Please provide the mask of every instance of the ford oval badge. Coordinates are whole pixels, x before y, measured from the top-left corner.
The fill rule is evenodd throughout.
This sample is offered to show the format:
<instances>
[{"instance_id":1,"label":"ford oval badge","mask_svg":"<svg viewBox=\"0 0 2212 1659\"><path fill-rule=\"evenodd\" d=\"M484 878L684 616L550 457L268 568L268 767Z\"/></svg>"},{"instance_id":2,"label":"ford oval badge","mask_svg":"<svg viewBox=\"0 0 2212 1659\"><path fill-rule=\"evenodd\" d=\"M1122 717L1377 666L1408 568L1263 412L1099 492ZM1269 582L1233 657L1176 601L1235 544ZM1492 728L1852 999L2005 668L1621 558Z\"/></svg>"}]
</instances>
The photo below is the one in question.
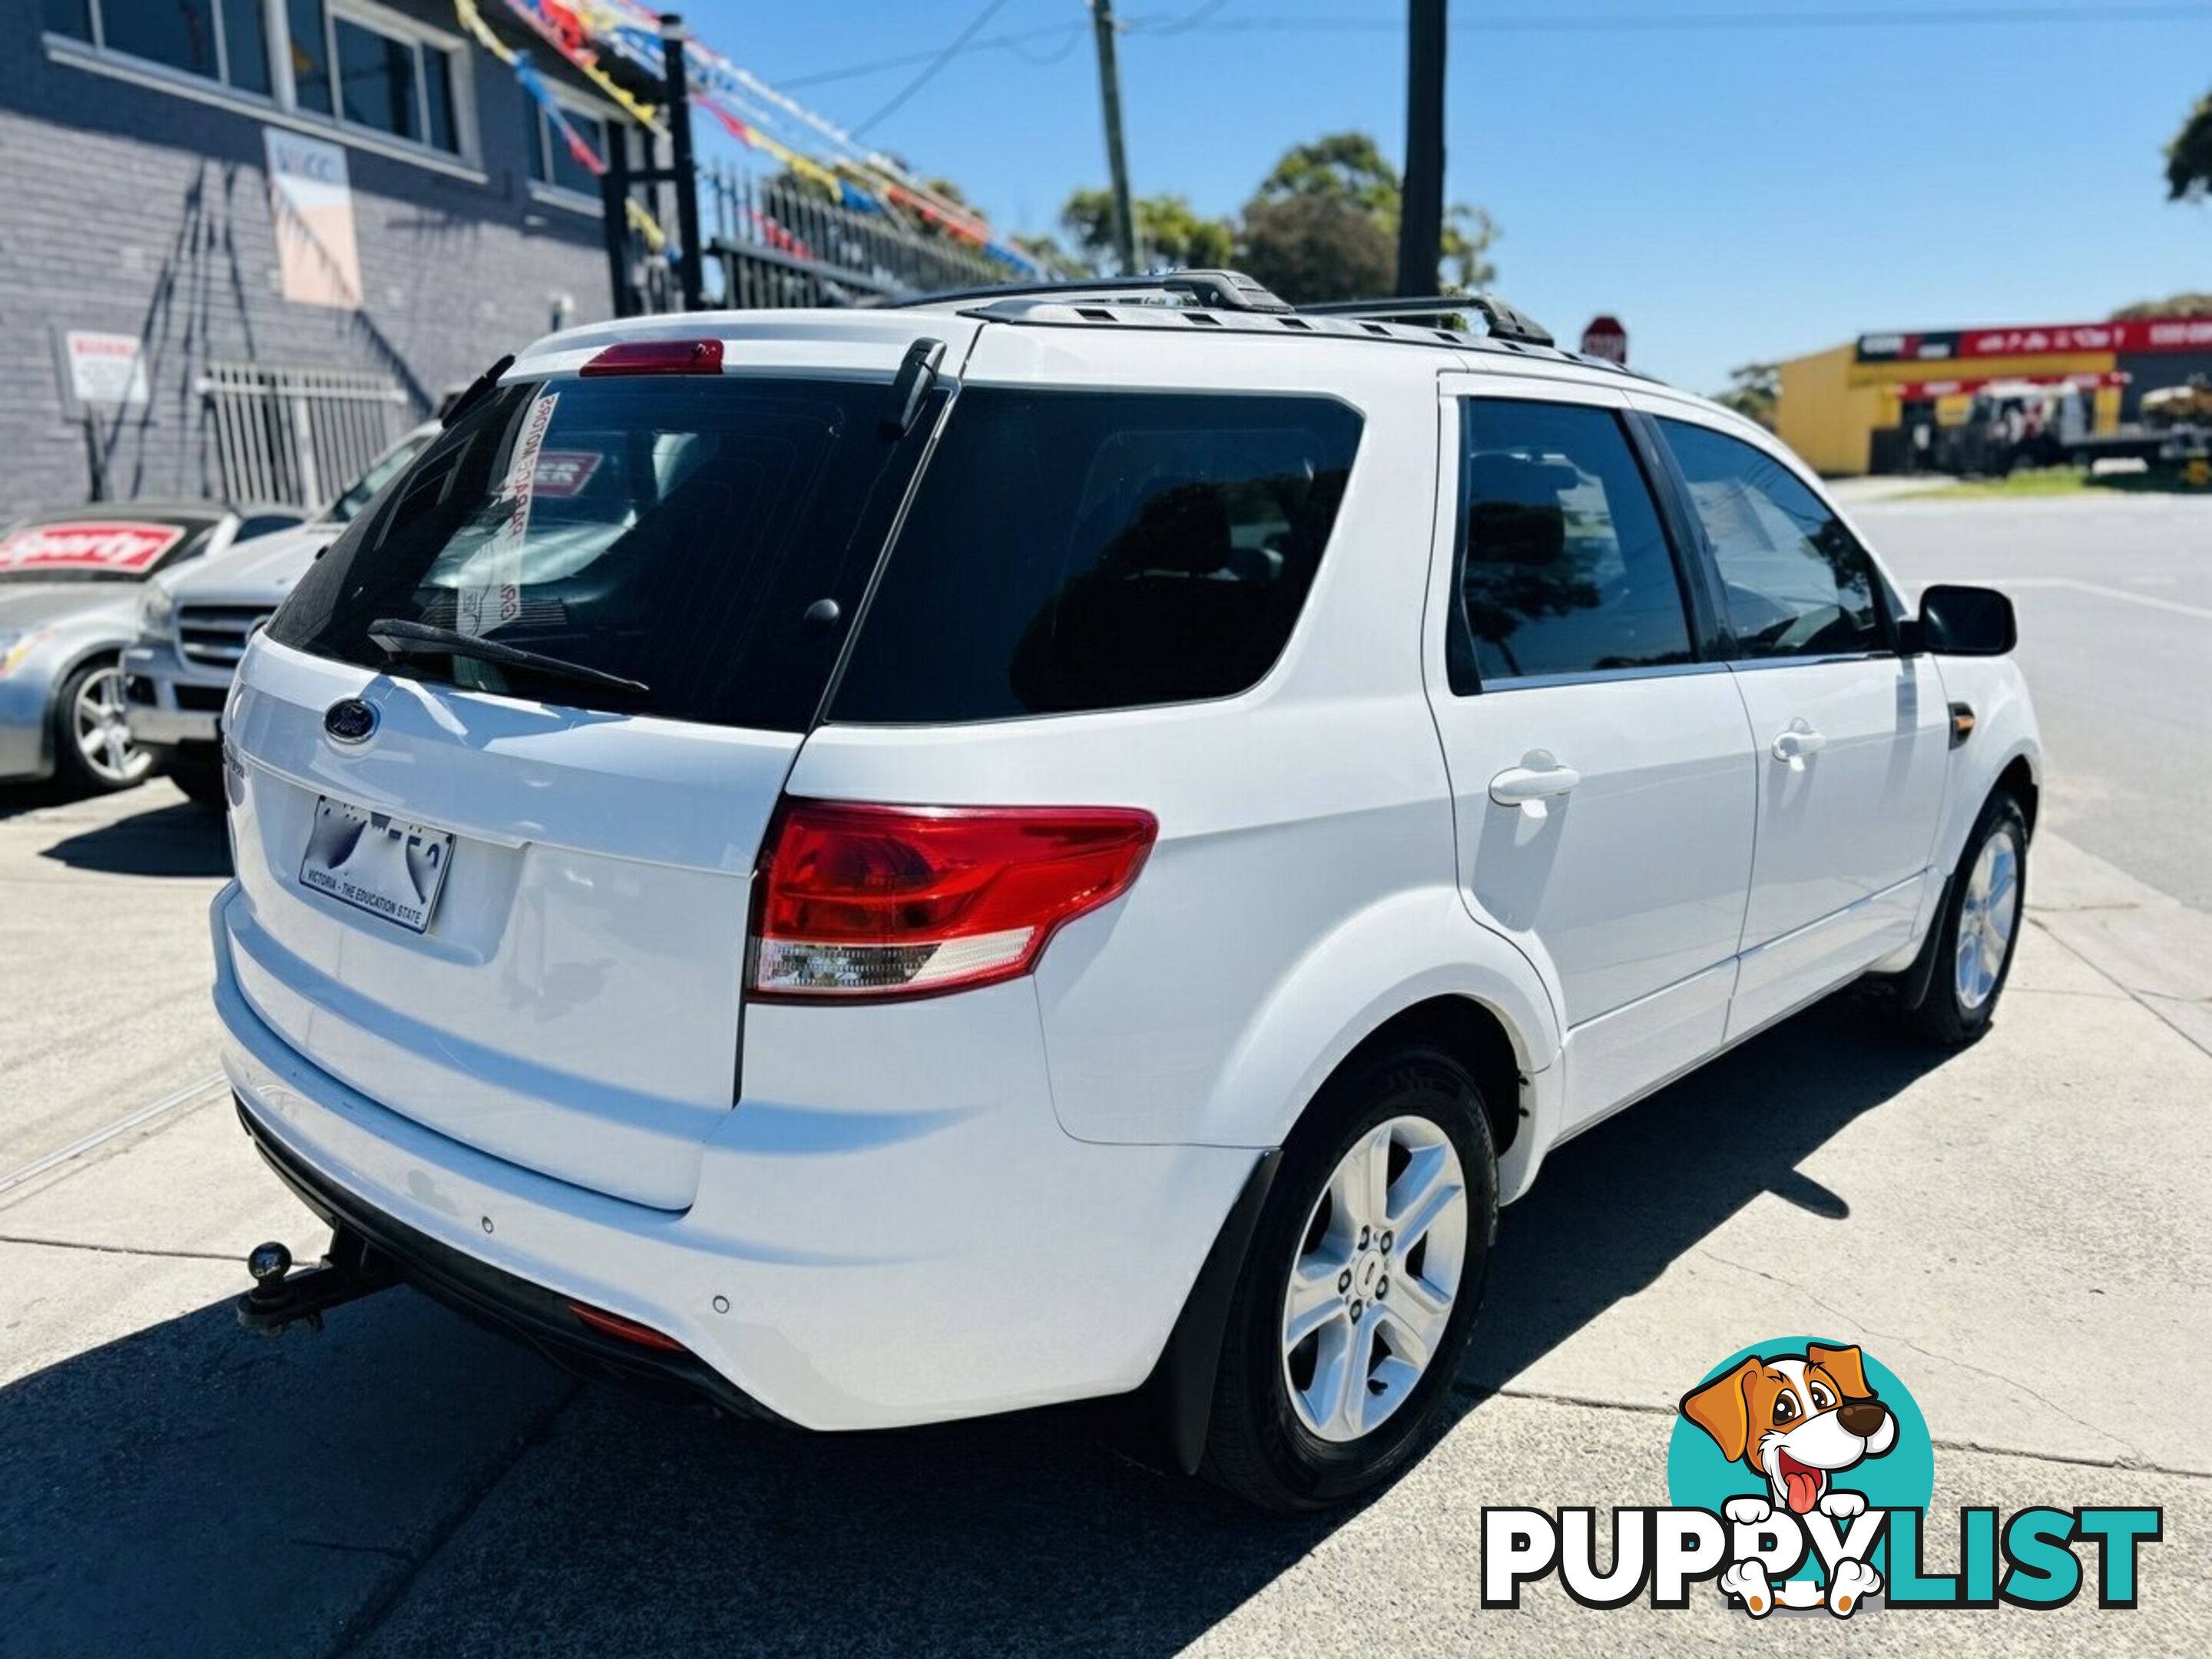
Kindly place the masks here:
<instances>
[{"instance_id":1,"label":"ford oval badge","mask_svg":"<svg viewBox=\"0 0 2212 1659\"><path fill-rule=\"evenodd\" d=\"M331 706L325 713L323 723L326 734L335 742L346 744L357 744L366 741L377 731L380 716L374 707L358 698L347 698Z\"/></svg>"}]
</instances>

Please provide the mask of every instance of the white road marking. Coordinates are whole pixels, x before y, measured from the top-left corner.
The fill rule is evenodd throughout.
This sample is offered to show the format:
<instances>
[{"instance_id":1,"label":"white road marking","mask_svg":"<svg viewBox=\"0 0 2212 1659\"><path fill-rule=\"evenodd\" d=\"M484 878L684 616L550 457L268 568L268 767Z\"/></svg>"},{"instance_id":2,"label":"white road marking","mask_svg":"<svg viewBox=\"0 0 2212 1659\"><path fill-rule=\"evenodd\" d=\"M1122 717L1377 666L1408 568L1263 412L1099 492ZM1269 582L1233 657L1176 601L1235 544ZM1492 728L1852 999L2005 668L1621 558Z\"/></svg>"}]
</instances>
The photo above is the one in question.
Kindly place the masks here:
<instances>
[{"instance_id":1,"label":"white road marking","mask_svg":"<svg viewBox=\"0 0 2212 1659\"><path fill-rule=\"evenodd\" d=\"M1964 585L1989 586L2000 589L2056 588L2069 589L2203 620L2212 621L2212 609L2110 586L2068 577L1992 576L1942 580L1957 581Z\"/></svg>"},{"instance_id":2,"label":"white road marking","mask_svg":"<svg viewBox=\"0 0 2212 1659\"><path fill-rule=\"evenodd\" d=\"M0 1177L0 1193L5 1192L78 1157L107 1141L183 1105L194 1103L227 1083L224 1073L218 1071L147 1105L142 1106L59 1149Z\"/></svg>"}]
</instances>

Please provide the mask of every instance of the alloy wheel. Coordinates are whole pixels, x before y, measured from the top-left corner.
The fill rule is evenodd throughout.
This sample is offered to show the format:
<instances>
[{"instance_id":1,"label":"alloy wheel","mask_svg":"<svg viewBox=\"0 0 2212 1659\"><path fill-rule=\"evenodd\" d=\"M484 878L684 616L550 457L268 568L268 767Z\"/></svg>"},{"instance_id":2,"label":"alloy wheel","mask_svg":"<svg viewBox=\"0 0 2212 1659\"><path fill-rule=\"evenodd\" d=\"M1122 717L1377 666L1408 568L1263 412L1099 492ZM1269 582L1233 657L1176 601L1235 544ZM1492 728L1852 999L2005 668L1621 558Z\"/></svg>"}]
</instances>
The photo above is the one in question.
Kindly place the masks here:
<instances>
[{"instance_id":1,"label":"alloy wheel","mask_svg":"<svg viewBox=\"0 0 2212 1659\"><path fill-rule=\"evenodd\" d=\"M144 777L152 765L152 757L134 742L130 730L125 694L125 678L120 666L110 666L89 674L79 687L71 714L71 732L84 769L104 784L120 786L137 782Z\"/></svg>"},{"instance_id":2,"label":"alloy wheel","mask_svg":"<svg viewBox=\"0 0 2212 1659\"><path fill-rule=\"evenodd\" d=\"M1292 1404L1305 1428L1323 1441L1347 1443L1372 1431L1402 1405L1442 1346L1466 1267L1469 1205L1458 1152L1442 1127L1424 1117L1396 1117L1364 1132L1342 1158L1310 1214L1285 1288L1280 1328L1283 1370Z\"/></svg>"},{"instance_id":3,"label":"alloy wheel","mask_svg":"<svg viewBox=\"0 0 2212 1659\"><path fill-rule=\"evenodd\" d=\"M2021 908L2020 847L2011 828L2001 828L1982 844L1967 880L1958 927L1954 984L1961 1007L1970 1012L1979 1008L1994 994L2016 927Z\"/></svg>"}]
</instances>

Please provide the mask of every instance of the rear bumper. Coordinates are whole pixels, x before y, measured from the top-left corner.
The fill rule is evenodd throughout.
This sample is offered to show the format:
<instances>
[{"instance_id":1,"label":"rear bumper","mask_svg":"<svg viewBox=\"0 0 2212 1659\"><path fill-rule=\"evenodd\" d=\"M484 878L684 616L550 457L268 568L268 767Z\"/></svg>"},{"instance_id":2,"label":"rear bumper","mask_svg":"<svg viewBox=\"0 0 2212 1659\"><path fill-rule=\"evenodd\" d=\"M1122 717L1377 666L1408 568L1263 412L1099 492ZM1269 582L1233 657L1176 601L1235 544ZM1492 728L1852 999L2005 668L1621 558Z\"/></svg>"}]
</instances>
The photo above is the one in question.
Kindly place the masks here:
<instances>
[{"instance_id":1,"label":"rear bumper","mask_svg":"<svg viewBox=\"0 0 2212 1659\"><path fill-rule=\"evenodd\" d=\"M213 916L225 1066L254 1140L311 1206L381 1241L428 1290L542 1345L571 1334L570 1298L665 1333L717 1382L675 1375L732 1409L761 1411L814 1430L880 1428L973 1416L1133 1390L1151 1373L1218 1231L1260 1154L1240 1147L1096 1146L1065 1135L1028 1072L959 1042L971 1029L939 1020L941 1052L923 1055L912 1010L764 1009L747 1036L748 1095L703 1148L697 1196L684 1212L649 1208L542 1175L428 1129L325 1073L276 1036L240 991L225 915L236 889L218 895ZM921 1065L960 1076L973 1103L963 1111L884 1111L880 1102ZM816 1091L805 1105L749 1056L765 1042L820 1053ZM592 1346L595 1362L636 1359L626 1345Z\"/></svg>"},{"instance_id":2,"label":"rear bumper","mask_svg":"<svg viewBox=\"0 0 2212 1659\"><path fill-rule=\"evenodd\" d=\"M358 1233L395 1267L400 1279L489 1328L539 1351L554 1362L587 1376L648 1392L700 1397L732 1414L773 1419L775 1415L694 1356L655 1351L599 1334L574 1318L565 1297L489 1266L399 1222L330 1182L259 1124L240 1098L237 1103L241 1126L272 1171L325 1223Z\"/></svg>"}]
</instances>

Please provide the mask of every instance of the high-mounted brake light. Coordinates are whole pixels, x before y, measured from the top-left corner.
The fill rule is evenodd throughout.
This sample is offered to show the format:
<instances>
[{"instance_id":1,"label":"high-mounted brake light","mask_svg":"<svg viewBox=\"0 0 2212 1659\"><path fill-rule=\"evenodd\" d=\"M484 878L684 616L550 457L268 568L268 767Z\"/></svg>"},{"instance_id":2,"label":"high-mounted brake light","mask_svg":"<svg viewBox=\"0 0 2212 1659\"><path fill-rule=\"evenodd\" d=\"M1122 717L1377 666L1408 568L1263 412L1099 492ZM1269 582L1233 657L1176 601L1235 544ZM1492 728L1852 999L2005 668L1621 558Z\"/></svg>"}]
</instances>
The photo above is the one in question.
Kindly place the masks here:
<instances>
[{"instance_id":1,"label":"high-mounted brake light","mask_svg":"<svg viewBox=\"0 0 2212 1659\"><path fill-rule=\"evenodd\" d=\"M786 799L769 834L765 862L757 884L751 994L757 999L799 1000L900 997L970 988L1028 973L1059 927L1120 896L1134 882L1158 835L1157 820L1146 811L1106 808L916 808Z\"/></svg>"},{"instance_id":2,"label":"high-mounted brake light","mask_svg":"<svg viewBox=\"0 0 2212 1659\"><path fill-rule=\"evenodd\" d=\"M606 348L583 364L578 372L581 376L670 374L720 374L724 365L724 343L719 338L690 340L649 340L622 343Z\"/></svg>"}]
</instances>

